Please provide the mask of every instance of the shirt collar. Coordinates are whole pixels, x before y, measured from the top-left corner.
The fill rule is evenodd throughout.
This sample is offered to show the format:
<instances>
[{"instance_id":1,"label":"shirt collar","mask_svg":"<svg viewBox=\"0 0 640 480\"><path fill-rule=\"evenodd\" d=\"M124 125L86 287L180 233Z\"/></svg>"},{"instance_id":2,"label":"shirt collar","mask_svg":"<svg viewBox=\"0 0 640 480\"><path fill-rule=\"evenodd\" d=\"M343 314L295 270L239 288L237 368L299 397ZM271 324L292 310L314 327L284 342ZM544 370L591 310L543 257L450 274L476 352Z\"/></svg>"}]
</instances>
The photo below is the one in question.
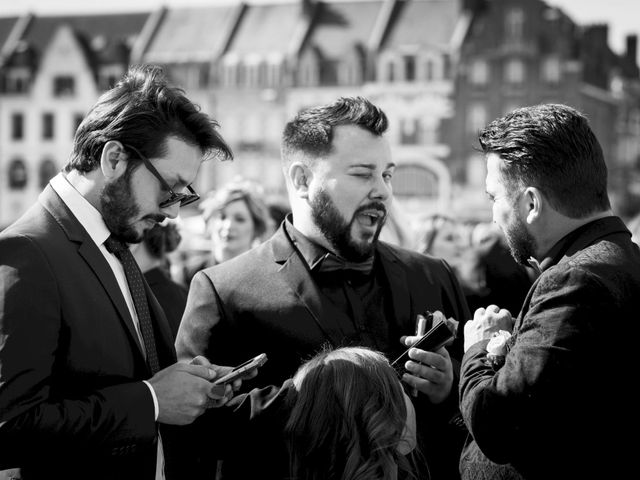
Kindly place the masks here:
<instances>
[{"instance_id":1,"label":"shirt collar","mask_svg":"<svg viewBox=\"0 0 640 480\"><path fill-rule=\"evenodd\" d=\"M72 213L87 232L96 245L101 246L111 234L105 223L99 211L94 207L72 186L63 173L60 173L50 180L50 184L54 190L71 211Z\"/></svg>"},{"instance_id":2,"label":"shirt collar","mask_svg":"<svg viewBox=\"0 0 640 480\"><path fill-rule=\"evenodd\" d=\"M544 255L540 261L538 261L532 257L528 261L530 265L540 273L541 273L559 262L569 249L584 232L592 228L595 222L599 222L603 219L600 218L587 223L575 229L563 237ZM608 219L613 217L604 217Z\"/></svg>"}]
</instances>

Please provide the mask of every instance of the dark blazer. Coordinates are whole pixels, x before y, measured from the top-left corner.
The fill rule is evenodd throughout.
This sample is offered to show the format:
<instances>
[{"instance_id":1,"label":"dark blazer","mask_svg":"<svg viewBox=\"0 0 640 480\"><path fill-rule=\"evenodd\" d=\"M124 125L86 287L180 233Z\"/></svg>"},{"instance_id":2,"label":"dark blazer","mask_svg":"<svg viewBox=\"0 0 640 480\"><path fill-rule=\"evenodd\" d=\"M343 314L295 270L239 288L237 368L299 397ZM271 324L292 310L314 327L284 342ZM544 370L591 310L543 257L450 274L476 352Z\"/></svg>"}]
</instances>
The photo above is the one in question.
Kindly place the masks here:
<instances>
[{"instance_id":1,"label":"dark blazer","mask_svg":"<svg viewBox=\"0 0 640 480\"><path fill-rule=\"evenodd\" d=\"M555 254L543 262L544 270L531 288L516 323L505 365L496 372L485 364L487 341L479 342L467 351L462 362L460 388L461 410L474 440L467 445L461 460L462 478L509 478L554 479L625 478L620 472L634 472L636 462L628 448L633 442L627 440L627 435L635 435L637 423L637 402L628 390L636 377L635 357L640 307L640 249L631 242L629 232L618 217L608 217L587 224L565 237Z\"/></svg>"},{"instance_id":2,"label":"dark blazer","mask_svg":"<svg viewBox=\"0 0 640 480\"><path fill-rule=\"evenodd\" d=\"M141 380L150 378L129 311L110 267L96 245L52 188L48 186L33 206L15 223L0 233L0 407L0 468L21 467L23 478L153 479L155 475L157 436L153 399L149 389ZM176 361L171 333L165 317L149 288L145 284L155 327L160 366L165 367Z\"/></svg>"},{"instance_id":3,"label":"dark blazer","mask_svg":"<svg viewBox=\"0 0 640 480\"><path fill-rule=\"evenodd\" d=\"M226 365L238 364L262 352L267 354L269 359L253 382L245 382L246 386L279 385L293 375L302 362L310 357L324 345L343 346L344 339L352 333L341 330L338 316L347 314L336 309L321 293L312 278L306 264L294 247L282 226L272 238L249 252L196 274L191 284L186 308L176 342L179 360L189 360L197 355L204 355L214 363ZM400 335L414 332L416 315L427 310L439 310L463 323L470 315L464 297L453 273L444 261L380 242L377 247L377 254L388 280L394 314L387 322L399 333L397 349L384 353L393 358L405 349L399 342ZM428 412L418 417L431 424L425 434L436 441L437 422L446 423L451 417L452 409L445 414L441 409L456 408L457 395L453 395L453 405L428 406ZM460 452L454 450L455 463ZM422 403L427 401L420 396Z\"/></svg>"}]
</instances>

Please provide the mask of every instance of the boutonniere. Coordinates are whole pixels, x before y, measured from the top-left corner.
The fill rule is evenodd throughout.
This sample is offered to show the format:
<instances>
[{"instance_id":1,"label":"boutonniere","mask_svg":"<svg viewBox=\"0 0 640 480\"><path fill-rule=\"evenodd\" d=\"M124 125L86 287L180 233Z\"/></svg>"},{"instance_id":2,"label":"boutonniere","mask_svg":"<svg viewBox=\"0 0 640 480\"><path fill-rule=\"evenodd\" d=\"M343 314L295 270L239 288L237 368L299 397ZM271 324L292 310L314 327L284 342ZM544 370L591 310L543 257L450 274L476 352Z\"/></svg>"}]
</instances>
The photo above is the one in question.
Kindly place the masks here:
<instances>
[{"instance_id":1,"label":"boutonniere","mask_svg":"<svg viewBox=\"0 0 640 480\"><path fill-rule=\"evenodd\" d=\"M511 333L505 330L501 330L497 332L494 332L487 345L487 366L489 366L496 370L500 368L504 365L506 355L510 348Z\"/></svg>"}]
</instances>

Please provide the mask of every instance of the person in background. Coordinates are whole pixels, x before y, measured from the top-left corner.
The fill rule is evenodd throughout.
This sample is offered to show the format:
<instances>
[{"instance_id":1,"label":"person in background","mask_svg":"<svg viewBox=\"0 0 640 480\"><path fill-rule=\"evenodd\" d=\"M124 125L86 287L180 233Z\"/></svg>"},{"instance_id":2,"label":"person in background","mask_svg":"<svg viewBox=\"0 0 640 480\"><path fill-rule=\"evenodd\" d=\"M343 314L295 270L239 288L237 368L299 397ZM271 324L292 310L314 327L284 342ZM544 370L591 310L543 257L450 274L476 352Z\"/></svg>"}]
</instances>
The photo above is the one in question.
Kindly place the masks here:
<instances>
[{"instance_id":1,"label":"person in background","mask_svg":"<svg viewBox=\"0 0 640 480\"><path fill-rule=\"evenodd\" d=\"M132 245L131 250L146 280L166 315L174 340L185 308L188 292L188 288L172 280L170 270L170 261L168 255L177 248L182 238L175 222L165 222L161 224L157 224L145 231L142 242Z\"/></svg>"},{"instance_id":2,"label":"person in background","mask_svg":"<svg viewBox=\"0 0 640 480\"><path fill-rule=\"evenodd\" d=\"M185 274L185 283L189 285L194 275L201 270L222 263L247 251L262 242L265 233L271 229L271 218L259 186L249 181L237 179L218 190L211 192L199 205L205 225L205 231L210 240L211 252L205 259L198 262L194 265L189 265Z\"/></svg>"},{"instance_id":3,"label":"person in background","mask_svg":"<svg viewBox=\"0 0 640 480\"><path fill-rule=\"evenodd\" d=\"M205 156L231 157L231 152L217 131L217 124L187 98L183 91L169 85L160 68L152 66L133 66L119 83L101 96L77 129L70 159L63 171L53 178L30 209L0 235L0 469L20 468L23 479L89 479L149 480L173 477L181 468L168 441L167 427L188 424L209 408L225 403L232 387L221 392L211 386L211 380L230 369L209 364L203 357L177 364L172 333L164 313L144 279L126 244L142 242L144 231L167 218L176 218L180 207L199 198L191 185Z\"/></svg>"},{"instance_id":4,"label":"person in background","mask_svg":"<svg viewBox=\"0 0 640 480\"><path fill-rule=\"evenodd\" d=\"M635 433L637 401L628 389L637 372L636 358L640 304L640 248L631 241L631 236L621 219L612 213L607 190L607 169L601 147L586 119L579 111L565 105L549 104L520 108L492 122L481 132L479 140L487 161L486 191L493 204L493 220L504 232L511 254L518 263L532 265L539 273L516 320L497 304L478 309L465 326L464 356L461 367L460 398L462 413L471 435L459 462L463 478L585 479L626 478L636 469L635 450L624 431Z\"/></svg>"},{"instance_id":5,"label":"person in background","mask_svg":"<svg viewBox=\"0 0 640 480\"><path fill-rule=\"evenodd\" d=\"M413 465L421 456L412 454L416 445L416 419L413 404L404 391L397 375L383 354L363 347L345 347L336 349L324 349L302 365L292 378L286 380L280 388L270 387L255 389L232 399L226 407L217 411L233 409L227 424L218 421L217 428L228 428L222 435L227 452L225 463L233 464L232 474L223 477L228 480L241 480L259 478L264 480L309 479L392 480L398 478L412 478ZM251 452L251 460L247 460L246 451Z\"/></svg>"},{"instance_id":6,"label":"person in background","mask_svg":"<svg viewBox=\"0 0 640 480\"><path fill-rule=\"evenodd\" d=\"M302 361L314 354L326 343L335 346L367 346L395 358L407 348L399 339L415 332L417 314L438 310L462 323L471 316L457 281L446 262L379 241L378 237L387 217L392 193L391 183L395 167L389 143L384 134L387 128L387 118L383 111L364 98L348 96L329 104L304 110L285 126L282 144L282 161L292 213L271 238L247 253L196 274L191 284L188 302L176 342L180 358L202 355L213 361L240 363L262 352L267 353L269 360L261 370L260 381L278 385L293 374ZM457 427L449 423L458 414L453 365L448 349L443 348L434 353L413 348L404 382L420 391L414 400L423 432L424 450L434 479L457 476L457 462L462 444ZM206 446L206 437L199 442ZM462 338L458 338L460 353Z\"/></svg>"}]
</instances>

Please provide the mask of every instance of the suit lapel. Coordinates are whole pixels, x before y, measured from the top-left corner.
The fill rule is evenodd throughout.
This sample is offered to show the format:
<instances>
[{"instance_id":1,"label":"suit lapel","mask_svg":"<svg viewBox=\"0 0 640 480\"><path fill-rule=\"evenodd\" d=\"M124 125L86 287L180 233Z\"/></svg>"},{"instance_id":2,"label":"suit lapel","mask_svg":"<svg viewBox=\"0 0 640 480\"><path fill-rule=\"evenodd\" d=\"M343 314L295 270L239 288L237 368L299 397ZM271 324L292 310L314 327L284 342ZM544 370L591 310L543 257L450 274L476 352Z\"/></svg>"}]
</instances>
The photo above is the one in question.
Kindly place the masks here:
<instances>
[{"instance_id":1,"label":"suit lapel","mask_svg":"<svg viewBox=\"0 0 640 480\"><path fill-rule=\"evenodd\" d=\"M377 250L379 258L387 280L391 295L393 310L395 317L395 323L402 327L404 323L411 319L411 296L409 286L405 269L401 266L396 256L382 243L378 243Z\"/></svg>"},{"instance_id":2,"label":"suit lapel","mask_svg":"<svg viewBox=\"0 0 640 480\"><path fill-rule=\"evenodd\" d=\"M144 362L143 351L129 311L114 274L99 249L79 222L68 209L64 203L51 187L47 186L40 196L39 201L44 207L56 220L70 240L78 245L78 253L90 267L103 287L118 313L125 329L129 333L130 339L137 347L138 352Z\"/></svg>"},{"instance_id":3,"label":"suit lapel","mask_svg":"<svg viewBox=\"0 0 640 480\"><path fill-rule=\"evenodd\" d=\"M328 310L328 306L324 305L322 294L313 280L306 265L293 246L293 244L282 226L271 239L275 263L280 265L278 273L296 295L309 313L312 319L334 346L341 345L346 333L342 331L335 315L322 315Z\"/></svg>"}]
</instances>

